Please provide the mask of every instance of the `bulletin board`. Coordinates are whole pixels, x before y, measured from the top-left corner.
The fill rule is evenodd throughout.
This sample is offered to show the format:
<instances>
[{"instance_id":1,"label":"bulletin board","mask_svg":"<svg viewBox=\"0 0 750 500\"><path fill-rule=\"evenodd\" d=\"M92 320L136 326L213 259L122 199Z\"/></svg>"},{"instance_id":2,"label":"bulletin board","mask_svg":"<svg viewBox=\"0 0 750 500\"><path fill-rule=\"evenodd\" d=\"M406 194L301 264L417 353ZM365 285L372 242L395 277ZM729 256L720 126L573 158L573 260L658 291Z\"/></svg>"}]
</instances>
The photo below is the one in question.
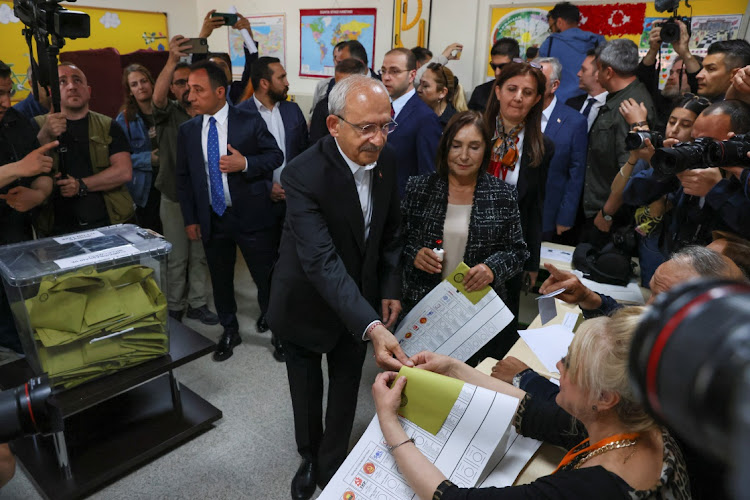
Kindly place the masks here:
<instances>
[{"instance_id":1,"label":"bulletin board","mask_svg":"<svg viewBox=\"0 0 750 500\"><path fill-rule=\"evenodd\" d=\"M85 39L67 40L62 52L69 51L113 47L123 54L141 49L162 50L168 49L167 13L88 7L76 4L65 4L66 9L84 12L90 15L91 36ZM30 89L30 82L27 82L26 71L29 64L28 46L21 32L24 26L13 14L13 1L0 0L0 38L3 42L2 61L11 66L13 81L16 91L13 101L24 100Z\"/></svg>"},{"instance_id":2,"label":"bulletin board","mask_svg":"<svg viewBox=\"0 0 750 500\"><path fill-rule=\"evenodd\" d=\"M581 29L603 34L607 39L624 38L633 40L641 49L641 56L647 49L647 35L645 39L645 50L642 40L642 33L650 29L653 22L668 18L671 14L657 12L653 2L630 4L578 5L581 12ZM697 1L692 2L692 12L681 3L678 15L692 17L693 33L691 37L691 51L697 55L705 55L705 47L714 41L713 37L731 37L733 28L737 33L747 6L747 0L724 0L711 2ZM547 12L553 7L554 3L543 5L531 5L520 8L491 7L491 18L490 49L493 42L504 36L511 36L519 41L522 56L527 47L534 45L539 46L548 36ZM487 68L487 76L494 76L494 72ZM711 30L700 29L709 25L713 26Z\"/></svg>"}]
</instances>

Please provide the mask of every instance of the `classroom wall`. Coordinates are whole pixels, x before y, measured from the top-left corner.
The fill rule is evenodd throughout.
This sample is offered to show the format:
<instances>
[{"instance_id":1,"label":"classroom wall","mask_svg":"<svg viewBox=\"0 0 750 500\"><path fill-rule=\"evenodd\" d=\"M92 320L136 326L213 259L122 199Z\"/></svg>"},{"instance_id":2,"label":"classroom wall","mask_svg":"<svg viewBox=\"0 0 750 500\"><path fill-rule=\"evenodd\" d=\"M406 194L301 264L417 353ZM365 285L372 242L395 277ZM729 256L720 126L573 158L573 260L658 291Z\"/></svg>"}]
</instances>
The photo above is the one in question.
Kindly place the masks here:
<instances>
[{"instance_id":1,"label":"classroom wall","mask_svg":"<svg viewBox=\"0 0 750 500\"><path fill-rule=\"evenodd\" d=\"M286 56L290 93L296 96L301 107L307 112L306 97L311 96L319 79L299 77L300 43L299 25L300 21L299 10L313 8L377 8L374 63L376 70L380 67L384 55L391 47L391 40L393 20L393 0L342 0L313 2L306 0L248 0L240 2L236 0L197 0L198 15L201 20L209 10L216 9L220 12L226 12L233 4L243 15L285 13L287 37L286 42ZM226 30L215 30L209 40L210 50L228 51L228 38Z\"/></svg>"}]
</instances>

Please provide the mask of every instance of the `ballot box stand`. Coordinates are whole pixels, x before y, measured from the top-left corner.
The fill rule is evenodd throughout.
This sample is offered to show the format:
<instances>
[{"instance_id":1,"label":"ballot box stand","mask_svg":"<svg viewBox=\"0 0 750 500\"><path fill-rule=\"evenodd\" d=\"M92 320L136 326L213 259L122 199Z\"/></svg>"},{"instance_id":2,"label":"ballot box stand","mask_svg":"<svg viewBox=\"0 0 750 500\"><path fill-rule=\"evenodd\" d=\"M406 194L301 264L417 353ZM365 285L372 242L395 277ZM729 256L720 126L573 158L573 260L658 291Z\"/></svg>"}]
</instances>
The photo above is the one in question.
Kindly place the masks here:
<instances>
[{"instance_id":1,"label":"ballot box stand","mask_svg":"<svg viewBox=\"0 0 750 500\"><path fill-rule=\"evenodd\" d=\"M60 409L60 431L48 436L38 435L18 438L10 443L11 449L41 495L47 499L63 500L81 498L90 494L146 462L213 427L213 423L222 417L222 412L179 382L173 374L174 369L214 351L215 343L170 317L171 342L169 354L64 391L53 393L50 403ZM36 374L24 358L0 367L0 389L7 390L22 384Z\"/></svg>"}]
</instances>

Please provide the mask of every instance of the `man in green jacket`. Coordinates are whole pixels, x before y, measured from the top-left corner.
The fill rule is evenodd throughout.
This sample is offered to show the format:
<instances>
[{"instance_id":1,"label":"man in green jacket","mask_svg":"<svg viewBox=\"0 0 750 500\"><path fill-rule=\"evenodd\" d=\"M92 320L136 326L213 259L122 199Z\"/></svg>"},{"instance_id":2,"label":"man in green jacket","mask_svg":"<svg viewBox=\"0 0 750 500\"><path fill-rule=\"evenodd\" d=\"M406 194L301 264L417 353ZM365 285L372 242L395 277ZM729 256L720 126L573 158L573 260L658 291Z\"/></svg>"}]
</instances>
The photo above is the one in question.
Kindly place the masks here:
<instances>
[{"instance_id":1,"label":"man in green jacket","mask_svg":"<svg viewBox=\"0 0 750 500\"><path fill-rule=\"evenodd\" d=\"M626 135L636 124L627 122L620 112L620 104L631 98L645 106L647 113L647 123L652 124L655 117L655 109L647 88L634 76L638 66L638 49L634 42L626 39L619 39L610 41L598 47L596 52L599 83L609 94L589 132L589 144L583 198L583 207L586 220L583 240L595 244L602 245L608 241L614 217L622 204L621 196L611 194L611 185L621 166L628 162L629 152L625 146Z\"/></svg>"}]
</instances>

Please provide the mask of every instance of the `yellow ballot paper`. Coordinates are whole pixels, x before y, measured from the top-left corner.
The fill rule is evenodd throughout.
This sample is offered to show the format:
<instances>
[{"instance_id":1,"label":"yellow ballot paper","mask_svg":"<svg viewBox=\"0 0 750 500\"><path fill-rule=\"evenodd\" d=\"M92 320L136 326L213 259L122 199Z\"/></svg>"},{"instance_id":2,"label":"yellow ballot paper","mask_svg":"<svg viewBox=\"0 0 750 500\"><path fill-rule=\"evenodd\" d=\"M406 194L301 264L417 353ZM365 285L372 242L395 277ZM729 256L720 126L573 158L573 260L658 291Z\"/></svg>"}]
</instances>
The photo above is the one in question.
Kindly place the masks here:
<instances>
[{"instance_id":1,"label":"yellow ballot paper","mask_svg":"<svg viewBox=\"0 0 750 500\"><path fill-rule=\"evenodd\" d=\"M465 296L475 305L489 292L491 288L489 285L480 290L472 292L467 292L463 283L466 274L470 269L468 265L463 262L461 262L458 266L445 280L455 286L458 291Z\"/></svg>"},{"instance_id":2,"label":"yellow ballot paper","mask_svg":"<svg viewBox=\"0 0 750 500\"><path fill-rule=\"evenodd\" d=\"M399 372L399 377L406 376L408 380L403 392L401 406L399 414L432 434L437 435L455 403L465 383L459 380L425 370L402 366Z\"/></svg>"}]
</instances>

